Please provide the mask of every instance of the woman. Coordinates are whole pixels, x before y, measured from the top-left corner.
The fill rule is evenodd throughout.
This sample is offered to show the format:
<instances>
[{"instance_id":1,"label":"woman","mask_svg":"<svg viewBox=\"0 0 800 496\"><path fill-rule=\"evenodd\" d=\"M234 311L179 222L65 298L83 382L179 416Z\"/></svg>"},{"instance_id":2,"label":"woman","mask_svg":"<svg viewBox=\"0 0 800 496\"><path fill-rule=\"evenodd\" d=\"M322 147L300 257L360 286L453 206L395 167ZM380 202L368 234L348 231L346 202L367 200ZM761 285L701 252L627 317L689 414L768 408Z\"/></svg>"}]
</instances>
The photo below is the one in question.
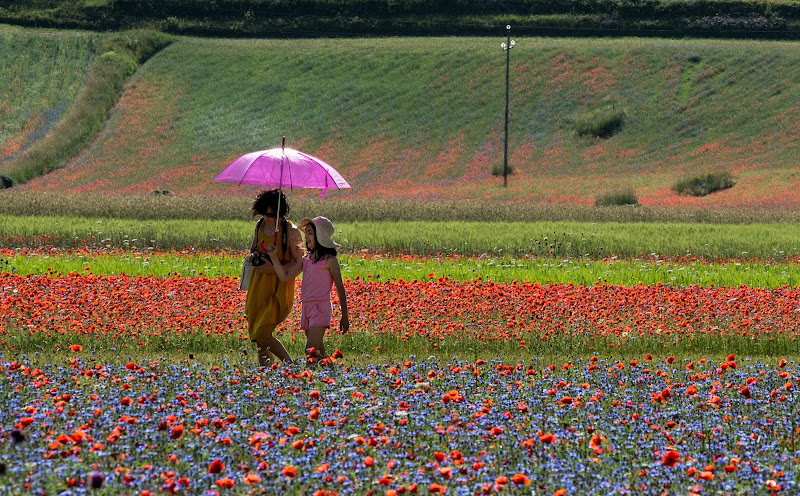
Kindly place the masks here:
<instances>
[{"instance_id":1,"label":"woman","mask_svg":"<svg viewBox=\"0 0 800 496\"><path fill-rule=\"evenodd\" d=\"M259 215L263 217L257 222L250 250L249 258L254 267L247 295L245 311L247 317L250 339L257 344L259 365L264 366L271 365L276 357L286 362L290 361L291 357L280 341L273 336L276 327L288 316L293 304L295 289L295 280L280 281L267 254L269 247L274 245L277 260L288 266L304 256L303 240L300 232L296 226L286 220L286 216L289 212L289 207L282 192L276 189L261 192L254 201L252 208L253 218Z\"/></svg>"}]
</instances>

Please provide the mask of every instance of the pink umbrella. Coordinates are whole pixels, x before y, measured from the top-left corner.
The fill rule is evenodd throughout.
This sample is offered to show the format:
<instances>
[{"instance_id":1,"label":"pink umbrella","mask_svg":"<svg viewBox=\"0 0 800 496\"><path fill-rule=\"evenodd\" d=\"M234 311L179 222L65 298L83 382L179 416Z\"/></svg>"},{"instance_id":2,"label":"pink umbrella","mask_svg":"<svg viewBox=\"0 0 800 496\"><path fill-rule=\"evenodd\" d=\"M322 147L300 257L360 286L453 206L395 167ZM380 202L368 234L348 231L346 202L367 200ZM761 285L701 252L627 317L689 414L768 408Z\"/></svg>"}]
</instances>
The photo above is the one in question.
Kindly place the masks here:
<instances>
[{"instance_id":1,"label":"pink umbrella","mask_svg":"<svg viewBox=\"0 0 800 496\"><path fill-rule=\"evenodd\" d=\"M227 166L213 181L220 182L253 185L266 187L295 189L299 188L322 189L321 199L329 188L345 189L350 187L346 180L331 166L317 157L286 147L284 136L281 148L275 148L248 153L239 157ZM277 212L281 209L279 204Z\"/></svg>"},{"instance_id":2,"label":"pink umbrella","mask_svg":"<svg viewBox=\"0 0 800 496\"><path fill-rule=\"evenodd\" d=\"M350 187L346 180L331 166L317 157L286 147L284 138L281 148L275 148L248 153L239 157L226 167L213 181L220 182L253 185L268 187L293 189L300 188L322 189L321 199L329 188L345 189Z\"/></svg>"}]
</instances>

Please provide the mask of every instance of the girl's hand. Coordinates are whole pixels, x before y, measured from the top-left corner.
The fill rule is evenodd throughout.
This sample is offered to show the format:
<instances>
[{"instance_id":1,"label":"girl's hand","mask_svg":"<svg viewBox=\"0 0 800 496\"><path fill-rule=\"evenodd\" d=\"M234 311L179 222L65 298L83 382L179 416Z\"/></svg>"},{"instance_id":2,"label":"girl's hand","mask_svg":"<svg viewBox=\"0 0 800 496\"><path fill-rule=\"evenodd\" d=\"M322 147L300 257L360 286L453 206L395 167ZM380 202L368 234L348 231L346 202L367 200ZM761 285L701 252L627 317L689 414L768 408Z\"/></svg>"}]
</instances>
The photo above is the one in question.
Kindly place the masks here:
<instances>
[{"instance_id":1,"label":"girl's hand","mask_svg":"<svg viewBox=\"0 0 800 496\"><path fill-rule=\"evenodd\" d=\"M340 324L340 332L343 333L349 332L348 331L350 327L348 315L343 315L341 319Z\"/></svg>"}]
</instances>

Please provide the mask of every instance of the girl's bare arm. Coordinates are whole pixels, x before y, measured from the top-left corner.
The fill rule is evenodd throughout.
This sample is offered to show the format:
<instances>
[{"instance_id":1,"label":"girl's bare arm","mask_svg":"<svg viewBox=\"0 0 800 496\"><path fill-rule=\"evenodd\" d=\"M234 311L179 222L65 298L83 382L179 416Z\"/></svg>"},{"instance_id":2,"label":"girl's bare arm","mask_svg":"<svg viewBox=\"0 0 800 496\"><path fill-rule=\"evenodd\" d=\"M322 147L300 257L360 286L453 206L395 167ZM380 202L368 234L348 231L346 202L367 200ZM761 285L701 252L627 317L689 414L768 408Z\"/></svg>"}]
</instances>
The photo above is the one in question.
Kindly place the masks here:
<instances>
[{"instance_id":1,"label":"girl's bare arm","mask_svg":"<svg viewBox=\"0 0 800 496\"><path fill-rule=\"evenodd\" d=\"M289 264L282 265L277 257L274 246L270 246L267 250L267 253L271 260L274 271L281 281L287 281L294 278L302 272L303 263L301 259Z\"/></svg>"},{"instance_id":2,"label":"girl's bare arm","mask_svg":"<svg viewBox=\"0 0 800 496\"><path fill-rule=\"evenodd\" d=\"M348 331L350 326L349 321L349 316L346 293L344 286L339 263L337 257L330 256L326 263L326 267L329 271L331 275L336 288L341 308L341 315L342 315L340 323L341 332L344 333Z\"/></svg>"}]
</instances>

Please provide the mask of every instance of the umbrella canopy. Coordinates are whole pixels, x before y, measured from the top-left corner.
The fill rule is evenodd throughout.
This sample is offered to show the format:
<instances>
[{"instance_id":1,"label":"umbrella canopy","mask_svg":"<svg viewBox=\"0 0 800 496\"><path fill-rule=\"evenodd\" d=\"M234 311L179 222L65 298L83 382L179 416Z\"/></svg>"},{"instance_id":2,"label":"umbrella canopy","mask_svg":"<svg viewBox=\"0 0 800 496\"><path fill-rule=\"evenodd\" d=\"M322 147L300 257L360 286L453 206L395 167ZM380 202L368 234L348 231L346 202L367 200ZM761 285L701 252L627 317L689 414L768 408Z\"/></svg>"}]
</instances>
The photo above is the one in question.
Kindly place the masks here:
<instances>
[{"instance_id":1,"label":"umbrella canopy","mask_svg":"<svg viewBox=\"0 0 800 496\"><path fill-rule=\"evenodd\" d=\"M253 185L268 187L293 189L301 188L323 189L322 198L328 189L333 188L341 189L350 188L346 180L331 166L317 157L290 148L282 147L248 153L239 157L226 167L213 181L220 182Z\"/></svg>"}]
</instances>

